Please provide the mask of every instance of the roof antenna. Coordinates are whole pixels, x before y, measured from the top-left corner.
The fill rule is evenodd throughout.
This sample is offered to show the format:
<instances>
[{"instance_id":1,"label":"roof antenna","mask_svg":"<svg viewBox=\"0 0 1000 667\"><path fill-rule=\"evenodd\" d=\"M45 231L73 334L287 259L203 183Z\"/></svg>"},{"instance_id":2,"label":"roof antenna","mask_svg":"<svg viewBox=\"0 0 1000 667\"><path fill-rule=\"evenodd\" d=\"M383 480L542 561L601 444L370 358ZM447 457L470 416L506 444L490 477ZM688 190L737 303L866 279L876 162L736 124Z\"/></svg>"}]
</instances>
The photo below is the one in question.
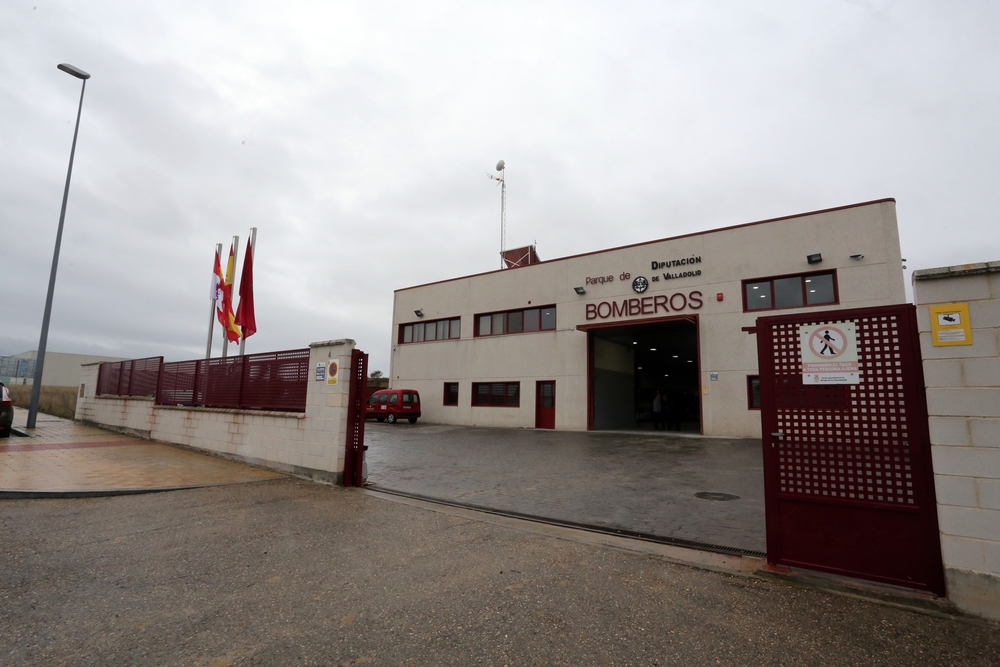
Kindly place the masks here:
<instances>
[{"instance_id":1,"label":"roof antenna","mask_svg":"<svg viewBox=\"0 0 1000 667\"><path fill-rule=\"evenodd\" d=\"M505 165L504 160L500 159L496 166L496 171L500 173L500 176L496 176L487 172L487 178L498 181L501 186L501 223L500 246L501 269L506 268L506 264L504 256L505 250L506 205Z\"/></svg>"}]
</instances>

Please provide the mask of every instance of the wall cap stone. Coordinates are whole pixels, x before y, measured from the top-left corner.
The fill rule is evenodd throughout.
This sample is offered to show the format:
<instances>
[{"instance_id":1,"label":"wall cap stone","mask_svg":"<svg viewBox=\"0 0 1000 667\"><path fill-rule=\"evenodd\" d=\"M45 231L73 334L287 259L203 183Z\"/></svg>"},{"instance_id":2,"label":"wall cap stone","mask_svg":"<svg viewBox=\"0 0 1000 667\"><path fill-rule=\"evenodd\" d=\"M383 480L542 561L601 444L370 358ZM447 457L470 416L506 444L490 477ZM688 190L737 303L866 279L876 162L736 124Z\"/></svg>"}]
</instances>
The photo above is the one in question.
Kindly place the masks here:
<instances>
[{"instance_id":1,"label":"wall cap stone","mask_svg":"<svg viewBox=\"0 0 1000 667\"><path fill-rule=\"evenodd\" d=\"M103 394L92 397L96 400L125 400L148 401L154 401L156 397L148 396L115 395Z\"/></svg>"},{"instance_id":2,"label":"wall cap stone","mask_svg":"<svg viewBox=\"0 0 1000 667\"><path fill-rule=\"evenodd\" d=\"M912 281L939 279L972 275L991 273L1000 273L1000 261L993 261L991 262L985 262L917 270L912 273Z\"/></svg>"},{"instance_id":3,"label":"wall cap stone","mask_svg":"<svg viewBox=\"0 0 1000 667\"><path fill-rule=\"evenodd\" d=\"M155 408L165 410L180 410L196 412L237 414L267 416L278 417L302 419L306 417L306 413L243 409L188 406L157 405Z\"/></svg>"},{"instance_id":4,"label":"wall cap stone","mask_svg":"<svg viewBox=\"0 0 1000 667\"><path fill-rule=\"evenodd\" d=\"M344 345L355 345L357 341L347 338L339 339L315 342L309 344L309 348L322 347Z\"/></svg>"}]
</instances>

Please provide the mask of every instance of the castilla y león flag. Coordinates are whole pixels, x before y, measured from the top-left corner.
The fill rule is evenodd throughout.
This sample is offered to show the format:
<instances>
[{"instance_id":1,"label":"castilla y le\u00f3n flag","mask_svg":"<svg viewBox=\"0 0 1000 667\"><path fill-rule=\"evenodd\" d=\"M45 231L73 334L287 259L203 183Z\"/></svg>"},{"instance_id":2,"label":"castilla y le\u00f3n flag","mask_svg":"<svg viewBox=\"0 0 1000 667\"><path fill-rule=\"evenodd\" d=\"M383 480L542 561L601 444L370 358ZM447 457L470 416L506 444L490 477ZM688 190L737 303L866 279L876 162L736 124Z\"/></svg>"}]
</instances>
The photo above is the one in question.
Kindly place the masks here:
<instances>
[{"instance_id":1,"label":"castilla y le\u00f3n flag","mask_svg":"<svg viewBox=\"0 0 1000 667\"><path fill-rule=\"evenodd\" d=\"M237 342L240 338L240 330L236 323L232 307L232 281L234 270L234 249L231 247L226 273L223 277L218 254L215 259L214 274L212 284L215 292L214 299L216 303L216 309L218 320L225 330L227 338L230 342Z\"/></svg>"},{"instance_id":2,"label":"castilla y le\u00f3n flag","mask_svg":"<svg viewBox=\"0 0 1000 667\"><path fill-rule=\"evenodd\" d=\"M235 323L241 327L244 340L256 332L256 326L254 309L252 252L250 240L248 239L246 252L242 271L239 292L240 301L235 316Z\"/></svg>"}]
</instances>

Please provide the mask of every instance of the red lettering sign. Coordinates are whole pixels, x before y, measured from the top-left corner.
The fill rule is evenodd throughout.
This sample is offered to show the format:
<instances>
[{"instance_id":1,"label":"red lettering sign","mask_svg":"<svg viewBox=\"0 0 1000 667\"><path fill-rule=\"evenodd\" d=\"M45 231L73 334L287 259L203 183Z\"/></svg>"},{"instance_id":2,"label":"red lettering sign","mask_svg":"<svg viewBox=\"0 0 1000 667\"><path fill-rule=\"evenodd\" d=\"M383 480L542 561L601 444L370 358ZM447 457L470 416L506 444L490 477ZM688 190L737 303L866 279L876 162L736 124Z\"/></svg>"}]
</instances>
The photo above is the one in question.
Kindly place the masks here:
<instances>
[{"instance_id":1,"label":"red lettering sign","mask_svg":"<svg viewBox=\"0 0 1000 667\"><path fill-rule=\"evenodd\" d=\"M586 304L586 320L616 318L626 316L631 317L658 314L661 310L665 313L681 311L688 308L697 310L703 307L703 294L699 291L693 291L687 294L678 292L668 295L662 294L639 298L623 299L617 302L602 301L596 304L590 303Z\"/></svg>"}]
</instances>

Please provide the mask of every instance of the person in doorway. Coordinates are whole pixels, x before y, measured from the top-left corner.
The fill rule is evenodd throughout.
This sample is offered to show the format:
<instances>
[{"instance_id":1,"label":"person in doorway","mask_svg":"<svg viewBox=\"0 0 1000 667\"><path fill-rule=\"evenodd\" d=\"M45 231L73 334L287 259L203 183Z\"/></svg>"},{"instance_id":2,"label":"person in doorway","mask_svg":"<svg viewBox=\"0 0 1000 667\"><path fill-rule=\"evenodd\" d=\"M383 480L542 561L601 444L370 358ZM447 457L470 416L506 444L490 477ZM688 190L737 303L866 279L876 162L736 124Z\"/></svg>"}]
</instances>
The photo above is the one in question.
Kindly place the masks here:
<instances>
[{"instance_id":1,"label":"person in doorway","mask_svg":"<svg viewBox=\"0 0 1000 667\"><path fill-rule=\"evenodd\" d=\"M661 430L665 429L664 418L664 397L658 389L652 403L652 411L654 430Z\"/></svg>"}]
</instances>

